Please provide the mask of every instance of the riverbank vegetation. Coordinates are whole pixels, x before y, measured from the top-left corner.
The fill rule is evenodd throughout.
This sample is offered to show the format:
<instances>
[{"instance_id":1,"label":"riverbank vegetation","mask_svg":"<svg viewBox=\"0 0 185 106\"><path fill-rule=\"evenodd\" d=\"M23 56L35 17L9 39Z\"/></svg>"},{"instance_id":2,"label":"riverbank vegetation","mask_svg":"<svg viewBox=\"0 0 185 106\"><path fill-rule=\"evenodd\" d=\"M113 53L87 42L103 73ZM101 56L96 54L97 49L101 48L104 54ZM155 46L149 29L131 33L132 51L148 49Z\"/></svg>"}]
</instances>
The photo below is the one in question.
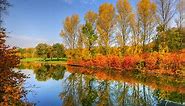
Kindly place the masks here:
<instances>
[{"instance_id":1,"label":"riverbank vegetation","mask_svg":"<svg viewBox=\"0 0 185 106\"><path fill-rule=\"evenodd\" d=\"M68 59L68 64L70 65L90 67L103 68L112 68L122 70L133 70L137 69L143 72L150 71L156 73L173 74L177 74L184 73L185 58L185 54L184 50L185 46L185 30L184 23L185 5L183 0L156 0L156 2L149 0L142 0L138 1L136 9L132 7L128 0L118 0L114 8L113 4L107 3L101 4L97 13L91 10L86 13L84 18L86 23L82 24L80 22L79 16L76 14L67 17L63 23L63 28L61 32L61 36L65 42L66 51L65 52ZM170 23L175 23L173 25Z\"/></svg>"}]
</instances>

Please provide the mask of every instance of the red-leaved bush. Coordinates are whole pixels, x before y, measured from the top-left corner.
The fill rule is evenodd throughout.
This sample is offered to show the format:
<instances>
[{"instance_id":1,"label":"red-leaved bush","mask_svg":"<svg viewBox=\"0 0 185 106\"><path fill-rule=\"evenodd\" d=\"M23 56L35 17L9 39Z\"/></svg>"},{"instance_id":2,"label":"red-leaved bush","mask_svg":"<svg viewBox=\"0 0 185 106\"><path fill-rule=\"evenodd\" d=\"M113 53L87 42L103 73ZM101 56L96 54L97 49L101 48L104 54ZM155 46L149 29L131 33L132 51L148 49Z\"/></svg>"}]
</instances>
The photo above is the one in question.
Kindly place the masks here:
<instances>
[{"instance_id":1,"label":"red-leaved bush","mask_svg":"<svg viewBox=\"0 0 185 106\"><path fill-rule=\"evenodd\" d=\"M149 72L150 69L152 73L155 70L159 73L177 73L176 70L180 70L185 64L185 51L180 51L182 52L172 53L159 53L157 52L140 54L136 55L128 55L121 57L113 55L109 55L105 56L103 55L99 55L94 58L86 60L68 60L67 64L70 65L75 65L87 67L107 68L110 68L122 70L131 70L138 69L138 66L139 68L139 70L148 70L145 72ZM158 70L162 70L162 72L161 71L157 71ZM141 66L139 67L139 64Z\"/></svg>"}]
</instances>

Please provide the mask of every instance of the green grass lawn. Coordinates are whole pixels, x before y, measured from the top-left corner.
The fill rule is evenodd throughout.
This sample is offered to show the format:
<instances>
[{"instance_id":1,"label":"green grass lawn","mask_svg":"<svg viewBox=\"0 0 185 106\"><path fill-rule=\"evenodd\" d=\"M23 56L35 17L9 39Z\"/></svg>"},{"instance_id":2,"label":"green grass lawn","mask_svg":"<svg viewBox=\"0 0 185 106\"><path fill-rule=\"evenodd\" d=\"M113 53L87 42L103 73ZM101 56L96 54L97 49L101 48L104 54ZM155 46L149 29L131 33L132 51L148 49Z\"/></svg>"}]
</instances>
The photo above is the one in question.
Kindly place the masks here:
<instances>
[{"instance_id":1,"label":"green grass lawn","mask_svg":"<svg viewBox=\"0 0 185 106\"><path fill-rule=\"evenodd\" d=\"M60 62L65 63L67 60L67 58L62 58L56 59L58 58L51 58L53 59L49 58L46 58L45 60L42 58L25 58L20 60L22 61L20 62L41 62L54 63L62 63Z\"/></svg>"}]
</instances>

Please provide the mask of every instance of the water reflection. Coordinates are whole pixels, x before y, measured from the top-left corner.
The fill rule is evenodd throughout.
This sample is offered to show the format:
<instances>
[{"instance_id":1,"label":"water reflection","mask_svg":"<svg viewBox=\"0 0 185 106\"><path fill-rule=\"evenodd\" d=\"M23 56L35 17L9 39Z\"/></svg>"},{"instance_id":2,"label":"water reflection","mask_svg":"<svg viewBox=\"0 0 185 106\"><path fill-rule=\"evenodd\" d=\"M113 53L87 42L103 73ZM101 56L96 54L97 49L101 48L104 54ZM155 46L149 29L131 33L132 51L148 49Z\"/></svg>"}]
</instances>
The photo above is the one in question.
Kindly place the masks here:
<instances>
[{"instance_id":1,"label":"water reflection","mask_svg":"<svg viewBox=\"0 0 185 106\"><path fill-rule=\"evenodd\" d=\"M170 100L176 102L181 103L185 102L185 94L183 94L185 90L185 81L179 78L175 78L168 76L150 76L144 75L140 73L133 73L129 72L125 73L114 73L114 71L108 70L110 71L96 70L97 71L86 69L87 68L71 67L67 67L67 70L71 72L72 73L68 80L67 81L68 85L66 91L62 92L62 100L63 98L66 103L67 106L70 102L72 104L70 105L83 104L100 105L113 106L111 105L120 106L124 105L133 106L137 106L142 105L146 106L151 105L156 105L162 100ZM84 73L85 74L80 74L80 73Z\"/></svg>"},{"instance_id":2,"label":"water reflection","mask_svg":"<svg viewBox=\"0 0 185 106\"><path fill-rule=\"evenodd\" d=\"M143 74L138 72L131 72L117 73L113 70L96 70L79 67L75 67L63 66L55 64L51 65L52 64L42 64L27 63L23 64L19 67L23 69L27 68L32 69L34 74L37 81L46 83L48 86L52 84L49 80L62 81L60 84L53 86L53 89L59 88L62 89L51 93L56 93L58 97L62 103L57 105L70 106L110 106L154 106L158 104L163 100L167 100L181 104L185 103L185 79L183 78L168 76L160 76ZM44 101L46 106L48 101ZM35 86L40 86L39 84ZM42 90L42 85L41 88Z\"/></svg>"},{"instance_id":3,"label":"water reflection","mask_svg":"<svg viewBox=\"0 0 185 106\"><path fill-rule=\"evenodd\" d=\"M35 76L36 74L36 79L39 81L46 81L52 78L52 79L57 80L63 79L65 72L66 68L63 66L58 64L54 65L56 64L41 64L27 63L23 63L25 64L21 64L19 68L20 69L33 69L34 71Z\"/></svg>"},{"instance_id":4,"label":"water reflection","mask_svg":"<svg viewBox=\"0 0 185 106\"><path fill-rule=\"evenodd\" d=\"M36 79L39 81L45 81L51 78L55 80L63 79L65 71L65 67L64 67L60 65L56 65L56 66L46 64L44 65L43 65L39 68L35 69L34 73L36 74Z\"/></svg>"}]
</instances>

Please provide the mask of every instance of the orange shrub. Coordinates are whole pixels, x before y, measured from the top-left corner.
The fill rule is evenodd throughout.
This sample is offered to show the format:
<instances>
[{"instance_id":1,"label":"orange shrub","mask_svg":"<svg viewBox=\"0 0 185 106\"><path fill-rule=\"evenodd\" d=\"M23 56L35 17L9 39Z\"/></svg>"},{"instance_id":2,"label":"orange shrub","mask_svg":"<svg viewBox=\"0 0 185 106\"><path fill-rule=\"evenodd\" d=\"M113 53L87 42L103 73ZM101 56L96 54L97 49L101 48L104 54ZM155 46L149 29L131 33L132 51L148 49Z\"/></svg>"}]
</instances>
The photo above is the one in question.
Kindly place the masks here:
<instances>
[{"instance_id":1,"label":"orange shrub","mask_svg":"<svg viewBox=\"0 0 185 106\"><path fill-rule=\"evenodd\" d=\"M122 68L127 70L131 70L131 69L135 68L137 61L136 62L133 56L125 56L122 61Z\"/></svg>"},{"instance_id":2,"label":"orange shrub","mask_svg":"<svg viewBox=\"0 0 185 106\"><path fill-rule=\"evenodd\" d=\"M144 58L146 59L144 60L146 65L145 66L148 70L149 68L149 70L158 68L157 61L158 63L159 58L158 54L154 53L150 53L152 54L146 55L148 56Z\"/></svg>"},{"instance_id":3,"label":"orange shrub","mask_svg":"<svg viewBox=\"0 0 185 106\"><path fill-rule=\"evenodd\" d=\"M107 57L107 61L108 67L119 69L121 68L121 60L118 56L110 55Z\"/></svg>"},{"instance_id":4,"label":"orange shrub","mask_svg":"<svg viewBox=\"0 0 185 106\"><path fill-rule=\"evenodd\" d=\"M92 60L88 60L90 61L86 61L85 66L88 67L94 66L94 64Z\"/></svg>"},{"instance_id":5,"label":"orange shrub","mask_svg":"<svg viewBox=\"0 0 185 106\"><path fill-rule=\"evenodd\" d=\"M103 68L106 67L108 67L107 63L107 59L106 56L100 55L98 56L96 56L95 61L97 63L94 63L95 66Z\"/></svg>"},{"instance_id":6,"label":"orange shrub","mask_svg":"<svg viewBox=\"0 0 185 106\"><path fill-rule=\"evenodd\" d=\"M182 68L180 67L184 67L185 63L185 52L171 53L164 53L162 54L154 52L155 53L146 53L138 55L129 55L125 56L122 58L118 56L112 55L102 56L104 55L99 55L94 58L86 60L68 60L67 64L72 65L77 65L81 66L90 67L107 68L112 68L122 70L122 69L127 70L132 70L138 67L138 65L141 61L144 63L143 65L139 66L143 72L151 72L165 74L175 74L179 73L176 71ZM144 67L144 70L142 70L143 69ZM159 70L161 71L158 71Z\"/></svg>"}]
</instances>

